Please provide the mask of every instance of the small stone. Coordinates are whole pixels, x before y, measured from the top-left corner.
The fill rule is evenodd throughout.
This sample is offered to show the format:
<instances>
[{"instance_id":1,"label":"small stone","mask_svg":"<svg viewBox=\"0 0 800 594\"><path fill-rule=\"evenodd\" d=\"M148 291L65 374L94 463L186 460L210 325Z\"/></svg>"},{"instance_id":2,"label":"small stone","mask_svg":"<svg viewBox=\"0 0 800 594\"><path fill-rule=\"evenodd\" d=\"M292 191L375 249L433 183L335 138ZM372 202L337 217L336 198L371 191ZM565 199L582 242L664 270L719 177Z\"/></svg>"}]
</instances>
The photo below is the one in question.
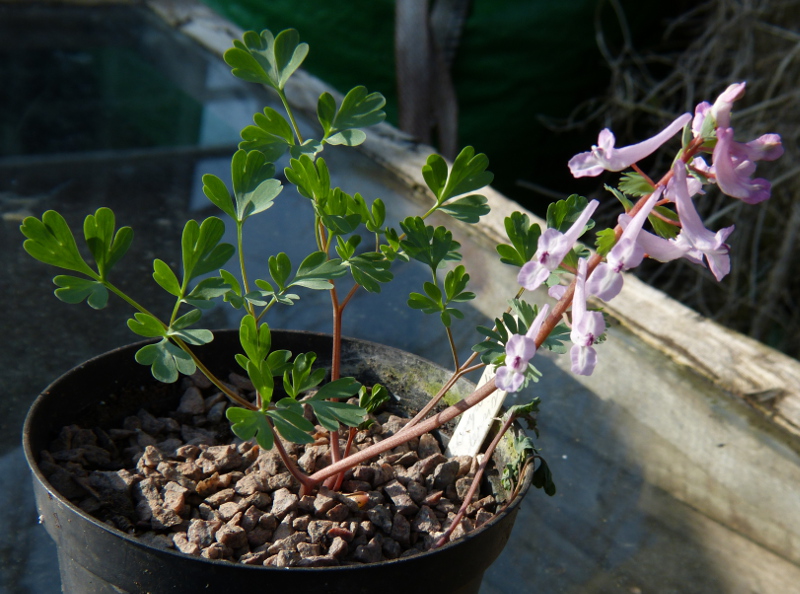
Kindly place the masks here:
<instances>
[{"instance_id":1,"label":"small stone","mask_svg":"<svg viewBox=\"0 0 800 594\"><path fill-rule=\"evenodd\" d=\"M328 511L337 505L337 501L333 498L322 492L318 492L315 498L313 506L314 512L317 517L325 517Z\"/></svg>"},{"instance_id":2,"label":"small stone","mask_svg":"<svg viewBox=\"0 0 800 594\"><path fill-rule=\"evenodd\" d=\"M210 446L214 444L216 440L216 434L212 431L207 430L200 427L196 427L185 424L181 426L181 437L188 445L206 445Z\"/></svg>"},{"instance_id":3,"label":"small stone","mask_svg":"<svg viewBox=\"0 0 800 594\"><path fill-rule=\"evenodd\" d=\"M187 460L191 460L196 459L200 455L201 451L199 447L195 445L185 445L181 447L176 449L175 453L176 457L181 458Z\"/></svg>"},{"instance_id":4,"label":"small stone","mask_svg":"<svg viewBox=\"0 0 800 594\"><path fill-rule=\"evenodd\" d=\"M296 550L299 543L304 542L308 542L309 536L303 532L297 532L280 540L276 540L273 544L269 546L268 551L271 554L275 554L281 551L291 551Z\"/></svg>"},{"instance_id":5,"label":"small stone","mask_svg":"<svg viewBox=\"0 0 800 594\"><path fill-rule=\"evenodd\" d=\"M297 551L304 557L309 557L320 556L322 553L322 548L321 544L304 542L299 542L297 545Z\"/></svg>"},{"instance_id":6,"label":"small stone","mask_svg":"<svg viewBox=\"0 0 800 594\"><path fill-rule=\"evenodd\" d=\"M182 515L186 508L186 497L189 492L189 490L175 482L168 482L163 491L164 497L163 505L165 509L174 512L175 514Z\"/></svg>"},{"instance_id":7,"label":"small stone","mask_svg":"<svg viewBox=\"0 0 800 594\"><path fill-rule=\"evenodd\" d=\"M173 457L175 452L179 447L183 446L183 441L177 438L169 438L164 440L157 443L156 446L159 450L171 457Z\"/></svg>"},{"instance_id":8,"label":"small stone","mask_svg":"<svg viewBox=\"0 0 800 594\"><path fill-rule=\"evenodd\" d=\"M204 548L210 546L215 540L214 535L223 525L221 521L215 520L208 521L197 519L191 521L187 533L188 540L197 544Z\"/></svg>"},{"instance_id":9,"label":"small stone","mask_svg":"<svg viewBox=\"0 0 800 594\"><path fill-rule=\"evenodd\" d=\"M410 451L405 453L397 460L397 464L407 468L419 461L419 456L416 451Z\"/></svg>"},{"instance_id":10,"label":"small stone","mask_svg":"<svg viewBox=\"0 0 800 594\"><path fill-rule=\"evenodd\" d=\"M201 389L209 389L212 385L211 381L198 369L189 377L190 382L195 386Z\"/></svg>"},{"instance_id":11,"label":"small stone","mask_svg":"<svg viewBox=\"0 0 800 594\"><path fill-rule=\"evenodd\" d=\"M428 495L428 491L425 486L415 481L410 481L405 485L409 495L415 503L419 505Z\"/></svg>"},{"instance_id":12,"label":"small stone","mask_svg":"<svg viewBox=\"0 0 800 594\"><path fill-rule=\"evenodd\" d=\"M425 477L429 476L439 464L447 462L447 458L440 454L434 454L422 459L411 467L408 469L408 475L411 479L421 483L424 482Z\"/></svg>"},{"instance_id":13,"label":"small stone","mask_svg":"<svg viewBox=\"0 0 800 594\"><path fill-rule=\"evenodd\" d=\"M100 493L127 493L132 485L136 482L135 475L125 469L113 471L104 471L96 470L89 474L89 485Z\"/></svg>"},{"instance_id":14,"label":"small stone","mask_svg":"<svg viewBox=\"0 0 800 594\"><path fill-rule=\"evenodd\" d=\"M243 511L245 507L244 501L229 501L219 506L218 511L221 518L226 521L230 521L235 516Z\"/></svg>"},{"instance_id":15,"label":"small stone","mask_svg":"<svg viewBox=\"0 0 800 594\"><path fill-rule=\"evenodd\" d=\"M420 459L424 459L437 454L442 454L442 452L438 442L434 436L428 433L420 436L419 443L417 451Z\"/></svg>"},{"instance_id":16,"label":"small stone","mask_svg":"<svg viewBox=\"0 0 800 594\"><path fill-rule=\"evenodd\" d=\"M410 496L407 490L399 481L395 479L384 485L383 489L385 493L392 501L397 512L401 513L408 516L412 516L416 514L419 509Z\"/></svg>"},{"instance_id":17,"label":"small stone","mask_svg":"<svg viewBox=\"0 0 800 594\"><path fill-rule=\"evenodd\" d=\"M387 436L393 435L406 425L409 421L409 419L401 418L394 415L391 415L388 419L383 425L383 430L382 435Z\"/></svg>"},{"instance_id":18,"label":"small stone","mask_svg":"<svg viewBox=\"0 0 800 594\"><path fill-rule=\"evenodd\" d=\"M308 474L312 474L316 469L316 462L320 453L317 447L313 446L309 446L298 460L297 462L299 467Z\"/></svg>"},{"instance_id":19,"label":"small stone","mask_svg":"<svg viewBox=\"0 0 800 594\"><path fill-rule=\"evenodd\" d=\"M201 454L198 460L204 472L208 474L215 472L223 473L234 469L240 466L242 461L241 455L234 444L219 446L211 446L205 449Z\"/></svg>"},{"instance_id":20,"label":"small stone","mask_svg":"<svg viewBox=\"0 0 800 594\"><path fill-rule=\"evenodd\" d=\"M279 488L273 495L273 502L271 512L276 518L281 519L289 513L297 508L298 497L285 488Z\"/></svg>"},{"instance_id":21,"label":"small stone","mask_svg":"<svg viewBox=\"0 0 800 594\"><path fill-rule=\"evenodd\" d=\"M375 535L375 527L372 522L368 520L364 520L357 524L356 533L358 535L364 535L371 539Z\"/></svg>"},{"instance_id":22,"label":"small stone","mask_svg":"<svg viewBox=\"0 0 800 594\"><path fill-rule=\"evenodd\" d=\"M296 564L297 567L327 567L339 565L339 561L330 555L317 555L319 556L303 557Z\"/></svg>"},{"instance_id":23,"label":"small stone","mask_svg":"<svg viewBox=\"0 0 800 594\"><path fill-rule=\"evenodd\" d=\"M328 549L328 554L337 559L342 559L347 553L348 549L348 545L346 541L342 538L337 536L332 541Z\"/></svg>"},{"instance_id":24,"label":"small stone","mask_svg":"<svg viewBox=\"0 0 800 594\"><path fill-rule=\"evenodd\" d=\"M261 551L259 552L250 552L246 553L240 557L239 562L243 564L254 565L262 565L264 561L270 555L265 551Z\"/></svg>"},{"instance_id":25,"label":"small stone","mask_svg":"<svg viewBox=\"0 0 800 594\"><path fill-rule=\"evenodd\" d=\"M229 374L228 378L231 384L237 388L244 391L252 391L255 389L250 379L237 373L232 373Z\"/></svg>"},{"instance_id":26,"label":"small stone","mask_svg":"<svg viewBox=\"0 0 800 594\"><path fill-rule=\"evenodd\" d=\"M458 539L470 532L474 528L474 524L472 520L468 518L463 518L459 524L453 531L449 540L453 541Z\"/></svg>"},{"instance_id":27,"label":"small stone","mask_svg":"<svg viewBox=\"0 0 800 594\"><path fill-rule=\"evenodd\" d=\"M433 510L426 506L422 506L420 510L411 523L411 529L415 532L430 534L441 530L441 525Z\"/></svg>"},{"instance_id":28,"label":"small stone","mask_svg":"<svg viewBox=\"0 0 800 594\"><path fill-rule=\"evenodd\" d=\"M390 533L392 529L392 514L386 505L377 505L367 511L367 516L372 523L386 533Z\"/></svg>"},{"instance_id":29,"label":"small stone","mask_svg":"<svg viewBox=\"0 0 800 594\"><path fill-rule=\"evenodd\" d=\"M232 549L240 548L247 545L248 541L246 532L242 527L226 524L219 529L215 534L215 537L218 542Z\"/></svg>"},{"instance_id":30,"label":"small stone","mask_svg":"<svg viewBox=\"0 0 800 594\"><path fill-rule=\"evenodd\" d=\"M227 402L223 401L224 402L219 402L211 406L207 414L207 419L209 423L217 423L221 422L224 417L227 406Z\"/></svg>"},{"instance_id":31,"label":"small stone","mask_svg":"<svg viewBox=\"0 0 800 594\"><path fill-rule=\"evenodd\" d=\"M333 522L342 522L347 519L350 515L350 510L346 508L348 506L338 503L326 512L325 517Z\"/></svg>"},{"instance_id":32,"label":"small stone","mask_svg":"<svg viewBox=\"0 0 800 594\"><path fill-rule=\"evenodd\" d=\"M449 485L454 483L460 467L459 462L452 460L441 464L436 467L433 474L433 487L437 490L444 490Z\"/></svg>"},{"instance_id":33,"label":"small stone","mask_svg":"<svg viewBox=\"0 0 800 594\"><path fill-rule=\"evenodd\" d=\"M403 549L401 545L395 540L389 537L385 538L382 544L382 549L384 557L388 559L395 559L399 557L402 553Z\"/></svg>"},{"instance_id":34,"label":"small stone","mask_svg":"<svg viewBox=\"0 0 800 594\"><path fill-rule=\"evenodd\" d=\"M251 495L246 497L245 501L250 505L252 505L264 511L271 507L272 502L272 498L266 493L260 492L256 492Z\"/></svg>"},{"instance_id":35,"label":"small stone","mask_svg":"<svg viewBox=\"0 0 800 594\"><path fill-rule=\"evenodd\" d=\"M197 387L192 386L186 390L181 398L177 412L189 415L199 415L205 413L205 405L203 397L200 391Z\"/></svg>"},{"instance_id":36,"label":"small stone","mask_svg":"<svg viewBox=\"0 0 800 594\"><path fill-rule=\"evenodd\" d=\"M202 550L201 556L211 559L222 559L229 558L232 554L232 550L224 544L215 542Z\"/></svg>"},{"instance_id":37,"label":"small stone","mask_svg":"<svg viewBox=\"0 0 800 594\"><path fill-rule=\"evenodd\" d=\"M391 530L388 535L402 545L407 547L410 543L411 525L407 518L399 513L394 516Z\"/></svg>"},{"instance_id":38,"label":"small stone","mask_svg":"<svg viewBox=\"0 0 800 594\"><path fill-rule=\"evenodd\" d=\"M205 501L210 505L214 507L218 507L226 503L233 501L236 495L235 489L228 488L219 491L214 494L207 497Z\"/></svg>"},{"instance_id":39,"label":"small stone","mask_svg":"<svg viewBox=\"0 0 800 594\"><path fill-rule=\"evenodd\" d=\"M316 499L316 496L308 495L303 495L298 501L298 510L308 513L314 513L314 503Z\"/></svg>"},{"instance_id":40,"label":"small stone","mask_svg":"<svg viewBox=\"0 0 800 594\"><path fill-rule=\"evenodd\" d=\"M475 527L479 527L487 522L495 516L483 509L479 509L477 513L475 519Z\"/></svg>"},{"instance_id":41,"label":"small stone","mask_svg":"<svg viewBox=\"0 0 800 594\"><path fill-rule=\"evenodd\" d=\"M165 460L163 453L158 448L153 445L147 445L142 455L137 463L137 469L142 473L144 468L156 468L160 462Z\"/></svg>"},{"instance_id":42,"label":"small stone","mask_svg":"<svg viewBox=\"0 0 800 594\"><path fill-rule=\"evenodd\" d=\"M289 512L277 526L273 534L273 540L276 541L280 540L292 535L296 532L292 526L293 521L296 516L296 512Z\"/></svg>"},{"instance_id":43,"label":"small stone","mask_svg":"<svg viewBox=\"0 0 800 594\"><path fill-rule=\"evenodd\" d=\"M261 450L259 454L256 462L258 466L258 469L264 471L269 476L273 476L278 474L283 466L280 456L274 449L270 450Z\"/></svg>"},{"instance_id":44,"label":"small stone","mask_svg":"<svg viewBox=\"0 0 800 594\"><path fill-rule=\"evenodd\" d=\"M248 496L258 492L262 492L267 490L268 478L262 471L257 471L246 475L237 481L234 488L239 495Z\"/></svg>"},{"instance_id":45,"label":"small stone","mask_svg":"<svg viewBox=\"0 0 800 594\"><path fill-rule=\"evenodd\" d=\"M294 565L299 560L299 556L295 553L289 552L291 551L281 550L276 557L275 565L278 567L290 567Z\"/></svg>"},{"instance_id":46,"label":"small stone","mask_svg":"<svg viewBox=\"0 0 800 594\"><path fill-rule=\"evenodd\" d=\"M353 469L352 474L353 480L365 482L373 486L376 473L376 469L374 467L361 465Z\"/></svg>"},{"instance_id":47,"label":"small stone","mask_svg":"<svg viewBox=\"0 0 800 594\"><path fill-rule=\"evenodd\" d=\"M268 542L271 538L273 534L273 530L269 530L257 525L257 527L246 532L248 544L253 548L258 547Z\"/></svg>"},{"instance_id":48,"label":"small stone","mask_svg":"<svg viewBox=\"0 0 800 594\"><path fill-rule=\"evenodd\" d=\"M358 546L353 556L354 559L365 563L375 563L381 561L382 557L382 547L373 540L367 544Z\"/></svg>"},{"instance_id":49,"label":"small stone","mask_svg":"<svg viewBox=\"0 0 800 594\"><path fill-rule=\"evenodd\" d=\"M287 471L278 474L274 476L270 476L268 480L268 490L273 491L280 489L287 489L291 487L293 483L293 479L290 473Z\"/></svg>"},{"instance_id":50,"label":"small stone","mask_svg":"<svg viewBox=\"0 0 800 594\"><path fill-rule=\"evenodd\" d=\"M309 523L307 531L312 543L322 542L326 535L333 525L332 522L325 520L313 520Z\"/></svg>"},{"instance_id":51,"label":"small stone","mask_svg":"<svg viewBox=\"0 0 800 594\"><path fill-rule=\"evenodd\" d=\"M196 543L190 541L185 532L180 532L173 534L172 540L176 549L185 554L195 556L199 556L201 552L201 547Z\"/></svg>"},{"instance_id":52,"label":"small stone","mask_svg":"<svg viewBox=\"0 0 800 594\"><path fill-rule=\"evenodd\" d=\"M259 523L260 519L265 513L256 507L251 505L243 514L240 524L247 531L253 530Z\"/></svg>"}]
</instances>

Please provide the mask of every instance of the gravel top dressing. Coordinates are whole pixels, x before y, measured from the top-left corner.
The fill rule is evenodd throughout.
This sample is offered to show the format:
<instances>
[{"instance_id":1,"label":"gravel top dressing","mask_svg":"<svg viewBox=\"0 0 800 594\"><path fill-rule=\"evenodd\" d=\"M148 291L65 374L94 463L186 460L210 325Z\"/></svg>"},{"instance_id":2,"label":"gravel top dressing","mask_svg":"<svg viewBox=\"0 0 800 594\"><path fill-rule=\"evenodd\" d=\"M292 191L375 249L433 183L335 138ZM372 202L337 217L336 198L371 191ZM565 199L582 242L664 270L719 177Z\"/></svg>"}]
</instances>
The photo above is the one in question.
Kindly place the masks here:
<instances>
[{"instance_id":1,"label":"gravel top dressing","mask_svg":"<svg viewBox=\"0 0 800 594\"><path fill-rule=\"evenodd\" d=\"M446 459L436 438L428 433L347 472L339 492L323 487L314 495L298 496L299 488L274 450L264 451L252 442L235 439L224 416L228 401L203 376L187 377L178 408L158 418L144 409L124 420L120 427L104 429L67 426L41 455L41 468L53 486L84 511L157 547L176 549L186 554L241 563L285 567L317 567L377 562L426 552L452 521L470 486L477 464L471 456ZM317 442L303 446L281 441L303 470L311 473L330 464L326 430L319 427ZM383 411L369 428L357 433L351 450L363 449L398 431L408 420ZM496 498L486 493L475 496L452 539L458 538L494 517ZM231 373L229 380L242 394L253 390L248 380Z\"/></svg>"}]
</instances>

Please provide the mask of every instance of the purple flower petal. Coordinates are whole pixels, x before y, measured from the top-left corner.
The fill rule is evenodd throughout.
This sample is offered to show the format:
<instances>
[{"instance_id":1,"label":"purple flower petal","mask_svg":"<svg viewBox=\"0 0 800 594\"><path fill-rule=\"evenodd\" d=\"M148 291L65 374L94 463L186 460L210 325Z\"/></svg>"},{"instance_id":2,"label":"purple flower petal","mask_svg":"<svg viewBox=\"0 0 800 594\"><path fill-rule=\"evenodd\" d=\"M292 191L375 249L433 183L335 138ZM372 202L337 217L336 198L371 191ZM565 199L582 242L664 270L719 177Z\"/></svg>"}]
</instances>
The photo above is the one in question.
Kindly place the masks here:
<instances>
[{"instance_id":1,"label":"purple flower petal","mask_svg":"<svg viewBox=\"0 0 800 594\"><path fill-rule=\"evenodd\" d=\"M719 96L713 105L710 110L711 116L715 118L717 128L721 127L726 128L730 126L730 115L732 108L732 104L744 95L746 83L744 82L732 84Z\"/></svg>"},{"instance_id":2,"label":"purple flower petal","mask_svg":"<svg viewBox=\"0 0 800 594\"><path fill-rule=\"evenodd\" d=\"M684 248L690 246L704 255L715 278L719 281L730 272L729 246L724 242L733 230L733 226L722 229L715 233L705 228L696 210L687 188L685 167L682 162L677 162L673 169L674 175L674 183L669 189L672 193L672 198L675 202L682 227L681 232L676 240L677 245Z\"/></svg>"},{"instance_id":3,"label":"purple flower petal","mask_svg":"<svg viewBox=\"0 0 800 594\"><path fill-rule=\"evenodd\" d=\"M620 272L616 271L607 262L602 262L596 268L586 282L586 293L607 302L617 296L621 290L623 285L623 278Z\"/></svg>"},{"instance_id":4,"label":"purple flower petal","mask_svg":"<svg viewBox=\"0 0 800 594\"><path fill-rule=\"evenodd\" d=\"M572 329L570 335L573 346L571 350L572 366L572 371L577 374L590 376L596 363L596 354L592 346L596 340L605 330L605 322L602 315L598 312L587 312L586 307L586 293L585 286L587 270L587 261L581 257L579 261L572 307Z\"/></svg>"},{"instance_id":5,"label":"purple flower petal","mask_svg":"<svg viewBox=\"0 0 800 594\"><path fill-rule=\"evenodd\" d=\"M713 151L712 158L717 184L722 192L750 204L762 202L770 197L771 184L768 180L760 178L750 179L754 165L751 160L744 158L744 154L736 151L733 141L733 128L717 128L717 143Z\"/></svg>"},{"instance_id":6,"label":"purple flower petal","mask_svg":"<svg viewBox=\"0 0 800 594\"><path fill-rule=\"evenodd\" d=\"M581 214L566 232L562 233L552 228L545 230L539 238L535 255L531 261L523 265L518 275L518 284L528 290L534 290L547 280L551 272L557 268L579 238L591 216L599 204L598 200L591 200Z\"/></svg>"},{"instance_id":7,"label":"purple flower petal","mask_svg":"<svg viewBox=\"0 0 800 594\"><path fill-rule=\"evenodd\" d=\"M692 115L687 113L679 117L663 130L651 138L636 144L616 149L614 147L615 138L609 129L605 129L600 132L597 145L593 146L591 150L574 156L568 163L571 172L574 177L593 177L601 174L604 170L611 171L621 171L650 155L683 128L686 123L692 120Z\"/></svg>"},{"instance_id":8,"label":"purple flower petal","mask_svg":"<svg viewBox=\"0 0 800 594\"><path fill-rule=\"evenodd\" d=\"M571 371L577 375L591 376L597 363L597 356L596 351L592 346L582 347L575 345L570 349L571 367Z\"/></svg>"}]
</instances>

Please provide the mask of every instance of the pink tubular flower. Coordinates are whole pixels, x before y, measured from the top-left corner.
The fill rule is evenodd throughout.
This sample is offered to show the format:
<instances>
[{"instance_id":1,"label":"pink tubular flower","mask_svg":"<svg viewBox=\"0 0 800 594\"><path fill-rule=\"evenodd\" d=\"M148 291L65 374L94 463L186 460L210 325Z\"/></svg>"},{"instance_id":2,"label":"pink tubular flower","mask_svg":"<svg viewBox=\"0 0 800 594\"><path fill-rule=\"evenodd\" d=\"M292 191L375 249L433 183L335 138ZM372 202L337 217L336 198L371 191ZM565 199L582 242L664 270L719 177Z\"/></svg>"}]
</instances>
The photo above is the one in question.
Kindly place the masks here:
<instances>
[{"instance_id":1,"label":"pink tubular flower","mask_svg":"<svg viewBox=\"0 0 800 594\"><path fill-rule=\"evenodd\" d=\"M588 312L586 308L586 297L585 284L587 272L587 260L581 258L579 261L572 307L572 328L570 336L573 345L570 351L572 373L580 375L591 375L596 364L597 360L596 352L592 345L605 330L605 324L602 314L598 312Z\"/></svg>"},{"instance_id":2,"label":"pink tubular flower","mask_svg":"<svg viewBox=\"0 0 800 594\"><path fill-rule=\"evenodd\" d=\"M692 124L692 131L695 138L699 136L706 118L712 106L709 102L704 101L696 106Z\"/></svg>"},{"instance_id":3,"label":"pink tubular flower","mask_svg":"<svg viewBox=\"0 0 800 594\"><path fill-rule=\"evenodd\" d=\"M523 385L528 364L535 354L537 349L535 340L549 309L549 305L543 305L535 319L525 335L516 334L510 337L506 344L506 355L505 364L497 370L495 381L496 385L499 389L510 393L517 392Z\"/></svg>"},{"instance_id":4,"label":"pink tubular flower","mask_svg":"<svg viewBox=\"0 0 800 594\"><path fill-rule=\"evenodd\" d=\"M658 186L625 228L619 240L608 254L605 262L600 263L586 282L586 290L589 295L596 296L605 301L609 301L618 295L621 290L623 283L622 271L629 270L641 264L646 252L637 241L645 221L663 192L663 186Z\"/></svg>"},{"instance_id":5,"label":"pink tubular flower","mask_svg":"<svg viewBox=\"0 0 800 594\"><path fill-rule=\"evenodd\" d=\"M695 208L687 187L685 165L681 162L677 162L673 169L674 176L668 188L668 192L675 203L682 227L682 230L674 242L679 248L686 249L687 255L695 259L705 257L709 268L715 277L719 281L730 272L730 259L729 255L730 247L725 241L734 229L733 225L715 233L705 228Z\"/></svg>"},{"instance_id":6,"label":"pink tubular flower","mask_svg":"<svg viewBox=\"0 0 800 594\"><path fill-rule=\"evenodd\" d=\"M702 266L702 253L699 258L689 252L694 252L690 246L686 245L679 245L673 240L668 240L652 233L642 230L637 236L636 241L649 258L662 262L668 262L682 257ZM624 230L632 219L627 215L620 215L618 219ZM596 269L592 276L597 273Z\"/></svg>"},{"instance_id":7,"label":"pink tubular flower","mask_svg":"<svg viewBox=\"0 0 800 594\"><path fill-rule=\"evenodd\" d=\"M711 107L709 112L716 122L715 127L720 128L726 128L730 126L730 116L732 109L732 104L744 95L746 82L730 84L719 96Z\"/></svg>"},{"instance_id":8,"label":"pink tubular flower","mask_svg":"<svg viewBox=\"0 0 800 594\"><path fill-rule=\"evenodd\" d=\"M600 132L597 145L593 146L591 150L574 156L568 163L571 173L575 178L588 176L593 177L600 175L604 171L620 171L645 158L654 152L684 127L686 123L692 120L692 114L686 113L677 118L669 126L653 137L639 143L618 149L614 148L615 138L613 134L609 129L605 129Z\"/></svg>"},{"instance_id":9,"label":"pink tubular flower","mask_svg":"<svg viewBox=\"0 0 800 594\"><path fill-rule=\"evenodd\" d=\"M768 134L746 144L733 142L733 128L717 128L717 142L712 155L713 167L717 184L722 192L750 204L762 202L770 197L771 185L768 180L762 178L750 179L755 169L755 161L760 159L771 160L778 158L784 151L777 134Z\"/></svg>"},{"instance_id":10,"label":"pink tubular flower","mask_svg":"<svg viewBox=\"0 0 800 594\"><path fill-rule=\"evenodd\" d=\"M535 290L548 278L551 272L557 268L576 242L582 233L586 224L599 204L598 200L592 200L569 229L564 234L553 228L546 229L539 238L536 252L532 260L523 265L518 275L518 283L527 290Z\"/></svg>"}]
</instances>

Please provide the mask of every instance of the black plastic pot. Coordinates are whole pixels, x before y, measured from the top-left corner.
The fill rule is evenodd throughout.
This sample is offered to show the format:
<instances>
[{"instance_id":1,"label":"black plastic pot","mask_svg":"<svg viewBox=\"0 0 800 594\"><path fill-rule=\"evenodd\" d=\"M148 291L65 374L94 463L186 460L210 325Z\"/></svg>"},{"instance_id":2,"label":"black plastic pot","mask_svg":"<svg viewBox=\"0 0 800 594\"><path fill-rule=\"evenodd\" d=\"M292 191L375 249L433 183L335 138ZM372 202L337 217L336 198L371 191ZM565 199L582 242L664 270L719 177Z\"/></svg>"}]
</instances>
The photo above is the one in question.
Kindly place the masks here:
<instances>
[{"instance_id":1,"label":"black plastic pot","mask_svg":"<svg viewBox=\"0 0 800 594\"><path fill-rule=\"evenodd\" d=\"M27 416L23 436L25 454L34 476L34 489L41 522L57 544L63 592L68 594L123 593L277 592L362 593L478 593L484 571L494 562L508 540L520 501L530 486L532 471L528 470L518 497L499 515L469 535L432 552L412 557L366 565L327 568L274 568L208 560L154 548L87 515L54 490L37 466L39 455L64 425L75 423L84 426L108 426L144 407L156 408L180 397L176 387L160 384L132 357L141 344L117 349L86 362L55 381L36 400ZM412 354L366 341L343 339L342 373L366 382L380 382L412 409L418 409L447 376L447 371ZM272 345L295 353L315 351L322 366L330 354L330 335L275 330ZM213 342L197 350L200 356L214 371L233 370L232 356L238 349L238 337L234 331L219 331ZM454 389L461 397L471 391L472 384L464 380ZM502 446L495 455L500 469L506 460Z\"/></svg>"}]
</instances>

